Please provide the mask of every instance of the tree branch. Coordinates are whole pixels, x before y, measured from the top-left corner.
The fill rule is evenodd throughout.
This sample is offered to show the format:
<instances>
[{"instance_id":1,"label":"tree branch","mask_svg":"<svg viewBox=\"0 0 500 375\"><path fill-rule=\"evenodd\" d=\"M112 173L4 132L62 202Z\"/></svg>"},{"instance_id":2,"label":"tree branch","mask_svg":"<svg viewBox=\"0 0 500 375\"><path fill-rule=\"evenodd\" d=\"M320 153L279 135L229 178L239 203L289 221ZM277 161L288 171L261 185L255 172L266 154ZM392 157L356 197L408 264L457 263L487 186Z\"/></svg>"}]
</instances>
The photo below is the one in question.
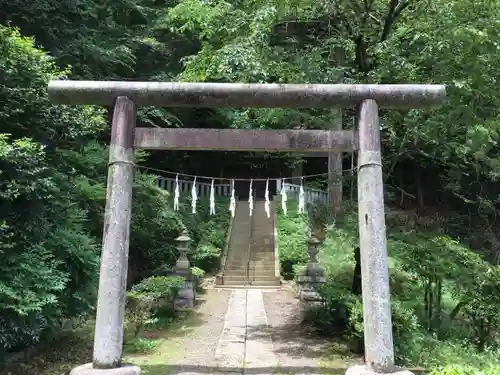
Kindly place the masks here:
<instances>
[{"instance_id":1,"label":"tree branch","mask_svg":"<svg viewBox=\"0 0 500 375\"><path fill-rule=\"evenodd\" d=\"M385 41L389 35L393 25L404 9L405 9L411 4L411 0L390 0L389 7L384 22L384 26L382 32L380 41Z\"/></svg>"}]
</instances>

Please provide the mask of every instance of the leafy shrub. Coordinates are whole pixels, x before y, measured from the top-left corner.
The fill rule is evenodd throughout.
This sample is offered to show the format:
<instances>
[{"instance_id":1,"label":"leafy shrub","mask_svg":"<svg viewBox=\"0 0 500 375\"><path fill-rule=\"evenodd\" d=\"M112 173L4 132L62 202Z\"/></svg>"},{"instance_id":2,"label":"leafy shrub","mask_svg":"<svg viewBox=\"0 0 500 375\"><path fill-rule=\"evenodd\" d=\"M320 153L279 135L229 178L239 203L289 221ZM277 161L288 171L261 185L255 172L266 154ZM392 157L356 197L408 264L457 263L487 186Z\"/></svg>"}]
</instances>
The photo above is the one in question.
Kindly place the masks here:
<instances>
[{"instance_id":1,"label":"leafy shrub","mask_svg":"<svg viewBox=\"0 0 500 375\"><path fill-rule=\"evenodd\" d=\"M160 314L173 314L174 310L173 303L175 296L182 287L184 283L184 278L175 276L154 276L145 279L133 286L127 295L126 333L125 337L135 339L146 325L156 323Z\"/></svg>"},{"instance_id":2,"label":"leafy shrub","mask_svg":"<svg viewBox=\"0 0 500 375\"><path fill-rule=\"evenodd\" d=\"M99 251L96 238L89 233L87 210L74 202L79 200L72 173L67 174L60 160L59 150L82 141L104 128L103 110L92 107L68 107L51 105L46 95L48 80L64 78L67 71L58 70L53 60L42 51L36 48L32 39L21 37L17 30L0 25L0 70L9 73L3 75L0 84L0 99L4 105L0 111L0 127L5 134L0 134L0 203L2 218L0 225L0 250L2 254L0 269L0 356L5 351L19 350L42 339L53 329L57 329L63 320L77 317L89 311L95 300L95 282L98 270Z\"/></svg>"},{"instance_id":3,"label":"leafy shrub","mask_svg":"<svg viewBox=\"0 0 500 375\"><path fill-rule=\"evenodd\" d=\"M161 340L148 339L139 337L137 337L133 340L125 343L124 348L124 353L137 354L146 354L150 353L155 349L161 344Z\"/></svg>"},{"instance_id":4,"label":"leafy shrub","mask_svg":"<svg viewBox=\"0 0 500 375\"><path fill-rule=\"evenodd\" d=\"M305 319L308 320L316 326L320 334L328 336L341 335L350 336L349 327L351 320L350 315L354 305L358 304L358 297L351 294L349 290L340 285L332 283L327 283L320 288L319 292L323 301L322 306L309 311L306 314Z\"/></svg>"},{"instance_id":5,"label":"leafy shrub","mask_svg":"<svg viewBox=\"0 0 500 375\"><path fill-rule=\"evenodd\" d=\"M499 350L487 350L483 352L479 352L474 346L465 341L459 341L455 339L440 340L434 335L429 334L422 330L418 335L419 340L414 339L412 343L413 345L407 353L400 353L405 355L404 363L422 366L429 369L441 368L443 365L450 364L461 367L484 368L492 365L498 363Z\"/></svg>"},{"instance_id":6,"label":"leafy shrub","mask_svg":"<svg viewBox=\"0 0 500 375\"><path fill-rule=\"evenodd\" d=\"M228 208L228 199L218 199L216 203L216 207L220 207L214 216L208 215L208 200L202 200L202 204L199 211L202 210L194 223L192 218L189 220L195 243L192 251L190 254L190 259L193 265L210 273L219 266L220 260L225 244L225 240L231 217Z\"/></svg>"},{"instance_id":7,"label":"leafy shrub","mask_svg":"<svg viewBox=\"0 0 500 375\"><path fill-rule=\"evenodd\" d=\"M492 365L487 367L475 368L471 366L463 366L452 365L433 370L429 375L495 375L500 374L500 366L494 366Z\"/></svg>"},{"instance_id":8,"label":"leafy shrub","mask_svg":"<svg viewBox=\"0 0 500 375\"><path fill-rule=\"evenodd\" d=\"M129 284L134 283L146 275L151 275L152 270L162 265L174 265L178 255L175 240L181 232L183 228L182 218L172 210L168 192L157 187L154 176L138 174L135 179L131 226L129 265Z\"/></svg>"},{"instance_id":9,"label":"leafy shrub","mask_svg":"<svg viewBox=\"0 0 500 375\"><path fill-rule=\"evenodd\" d=\"M201 292L201 284L205 275L205 271L200 268L196 267L191 267L191 270L194 277L195 287L195 288L197 292Z\"/></svg>"},{"instance_id":10,"label":"leafy shrub","mask_svg":"<svg viewBox=\"0 0 500 375\"><path fill-rule=\"evenodd\" d=\"M307 241L309 237L309 228L307 215L298 213L296 201L289 201L287 215L284 215L280 210L277 219L278 245L279 257L281 269L281 275L288 280L293 279L294 275L294 266L306 263L308 261L307 246Z\"/></svg>"},{"instance_id":11,"label":"leafy shrub","mask_svg":"<svg viewBox=\"0 0 500 375\"><path fill-rule=\"evenodd\" d=\"M218 247L211 243L203 240L196 248L191 257L192 263L198 268L206 270L213 270L217 265L220 258L222 254L222 248Z\"/></svg>"},{"instance_id":12,"label":"leafy shrub","mask_svg":"<svg viewBox=\"0 0 500 375\"><path fill-rule=\"evenodd\" d=\"M500 285L498 266L489 265L478 255L457 241L438 233L409 230L406 222L404 227L394 228L388 233L390 278L392 306L393 333L396 358L401 364L430 368L447 363L455 363L466 368L487 368L489 364L495 363L498 354L494 349L498 343L498 325L500 301L496 292ZM344 211L335 222L324 226L327 230L325 240L320 250L319 259L325 270L327 281L319 290L323 300L322 306L307 312L306 318L315 325L319 333L330 336L342 336L348 340L353 351L363 353L363 317L361 296L353 294L354 249L358 240L357 218L355 211ZM279 223L285 228L298 219L291 214L291 218L282 216ZM298 263L294 267L296 272L304 266ZM295 244L300 242L296 236Z\"/></svg>"}]
</instances>

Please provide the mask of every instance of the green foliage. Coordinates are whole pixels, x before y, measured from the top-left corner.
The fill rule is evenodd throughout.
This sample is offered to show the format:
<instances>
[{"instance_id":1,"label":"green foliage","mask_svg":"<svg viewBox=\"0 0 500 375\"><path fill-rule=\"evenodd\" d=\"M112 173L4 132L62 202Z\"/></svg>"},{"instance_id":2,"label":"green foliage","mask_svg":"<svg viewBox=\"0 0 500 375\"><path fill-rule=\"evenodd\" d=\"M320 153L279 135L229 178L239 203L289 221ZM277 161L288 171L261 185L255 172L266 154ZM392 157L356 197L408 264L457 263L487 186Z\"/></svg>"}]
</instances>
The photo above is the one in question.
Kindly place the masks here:
<instances>
[{"instance_id":1,"label":"green foliage","mask_svg":"<svg viewBox=\"0 0 500 375\"><path fill-rule=\"evenodd\" d=\"M309 229L307 222L307 216L303 214L299 214L297 208L297 202L291 200L288 205L287 216L283 215L279 215L277 219L277 227L278 245L279 257L281 268L281 275L286 279L291 279L294 275L294 266L306 263L308 259L307 250L307 244Z\"/></svg>"},{"instance_id":2,"label":"green foliage","mask_svg":"<svg viewBox=\"0 0 500 375\"><path fill-rule=\"evenodd\" d=\"M172 2L122 0L103 3L91 0L73 2L12 0L0 2L0 23L19 27L26 38L10 27L0 26L0 100L4 104L0 112L0 250L5 260L0 267L0 342L9 351L33 343L63 319L81 315L92 308L102 227L107 153L104 110L92 107L54 106L47 100L46 85L51 78L118 79L299 83L447 83L447 101L437 110L394 110L381 112L385 180L390 201L404 210L416 208L420 217L390 227L391 280L397 330L407 326L407 336L396 333L399 357L407 362L435 364L453 356L470 358L474 365L488 362L489 348L497 344L499 270L487 262L499 263L500 245L498 234L499 125L497 109L500 105L495 77L499 76L498 45L500 2L471 0L338 2L292 1L218 1L180 0ZM208 207L191 216L185 205L179 215L170 210L169 195L155 187L150 176L139 175L135 184L131 234L129 284L156 273L156 268L168 269L176 258L175 237L186 227L190 233L193 264L207 271L213 269L222 250L227 219L207 217ZM349 294L353 263L352 250L357 244L356 215L338 216L334 225L320 210L307 218L296 216L292 207L286 220L280 217L279 249L284 276L290 277L307 259L305 242L310 232L327 236L321 256L329 281L323 294L332 308L342 305L348 313L326 311L326 321L343 319L348 335L359 337L359 298ZM196 110L141 108L138 114L139 122L148 126L263 128L330 128L334 110L240 109ZM170 154L165 163L175 167L206 164L205 155ZM209 163L223 169L223 157L210 157ZM344 111L344 127L350 127L351 111ZM138 156L138 161L156 163L156 157ZM423 223L421 219L439 216L440 222ZM297 160L285 155L283 165ZM419 327L415 327L410 311L418 318ZM36 47L35 43L50 52L51 57ZM406 221L399 210L395 218ZM482 255L477 257L464 243ZM72 71L56 68L71 65Z\"/></svg>"},{"instance_id":3,"label":"green foliage","mask_svg":"<svg viewBox=\"0 0 500 375\"><path fill-rule=\"evenodd\" d=\"M218 199L216 203L216 215L213 216L209 215L209 203L207 199L199 200L196 215L191 214L186 201L184 212L182 217L194 242L194 247L189 255L190 260L194 266L198 267L205 271L210 272L215 270L219 265L219 261L225 245L226 236L230 221L229 202L227 199Z\"/></svg>"},{"instance_id":4,"label":"green foliage","mask_svg":"<svg viewBox=\"0 0 500 375\"><path fill-rule=\"evenodd\" d=\"M134 203L132 208L133 212L131 226L131 234L129 264L129 271L137 276L130 279L131 283L156 268L163 265L174 265L177 258L177 253L175 239L180 233L183 227L182 220L171 208L172 203L167 192L155 186L154 177L149 175L141 175L136 178L134 189Z\"/></svg>"},{"instance_id":5,"label":"green foliage","mask_svg":"<svg viewBox=\"0 0 500 375\"><path fill-rule=\"evenodd\" d=\"M161 344L161 340L156 340L141 338L139 337L131 341L124 344L124 353L133 354L147 354L152 352Z\"/></svg>"},{"instance_id":6,"label":"green foliage","mask_svg":"<svg viewBox=\"0 0 500 375\"><path fill-rule=\"evenodd\" d=\"M480 370L476 368L469 366L461 366L452 365L442 368L433 370L429 375L491 375L500 373L500 367L492 365L486 368Z\"/></svg>"},{"instance_id":7,"label":"green foliage","mask_svg":"<svg viewBox=\"0 0 500 375\"><path fill-rule=\"evenodd\" d=\"M89 310L95 298L95 283L98 267L98 249L95 238L89 236L86 226L87 218L85 209L71 203L78 193L69 176L58 169L58 155L55 149L72 143L103 127L100 110L57 107L50 105L46 97L46 88L49 78L62 77L64 73L57 70L52 60L43 52L35 48L31 40L20 37L18 31L0 26L0 67L8 73L0 80L2 101L7 104L0 113L1 130L10 133L0 135L0 203L2 215L0 245L3 258L0 282L0 325L2 350L11 350L32 342L39 341L49 328L57 326L61 320L77 316Z\"/></svg>"},{"instance_id":8,"label":"green foliage","mask_svg":"<svg viewBox=\"0 0 500 375\"><path fill-rule=\"evenodd\" d=\"M195 279L195 289L197 293L202 292L202 282L204 277L206 273L203 269L196 267L191 267L191 271Z\"/></svg>"},{"instance_id":9,"label":"green foliage","mask_svg":"<svg viewBox=\"0 0 500 375\"><path fill-rule=\"evenodd\" d=\"M127 294L127 308L125 328L126 332L125 337L127 341L137 344L138 336L146 325L150 325L158 322L159 317L166 314L170 315L175 312L173 305L176 294L182 288L184 281L183 277L171 276L154 276L145 279L134 285Z\"/></svg>"},{"instance_id":10,"label":"green foliage","mask_svg":"<svg viewBox=\"0 0 500 375\"><path fill-rule=\"evenodd\" d=\"M0 112L0 166L0 250L3 261L0 267L0 355L10 351L22 349L52 335L64 321L79 318L91 312L95 305L106 190L108 147L99 142L105 127L104 110L94 107L60 106L52 105L47 99L47 84L50 79L64 79L69 72L58 70L54 59L36 47L32 39L22 37L17 29L0 26L0 69L5 72L0 81L0 98L5 105ZM171 267L178 257L175 239L186 226L196 234L195 249L203 236L205 243L220 247L220 238L224 239L226 213L214 217L198 232L198 222L190 228L186 213L180 215L171 209L171 198L167 192L156 187L153 176L137 172L133 189L134 198L129 255L129 285L151 275L157 267ZM146 155L138 151L135 159L139 162L143 161ZM211 261L221 253L213 252Z\"/></svg>"},{"instance_id":11,"label":"green foliage","mask_svg":"<svg viewBox=\"0 0 500 375\"><path fill-rule=\"evenodd\" d=\"M459 242L439 233L412 230L410 224L395 226L397 212L389 211L390 280L392 295L392 311L394 342L398 361L404 365L417 365L431 368L452 361L457 364L484 367L494 363L498 345L498 323L500 303L494 290L500 287L498 276L498 266L493 266ZM320 262L325 268L327 283L319 289L324 302L321 307L307 312L306 319L315 326L320 334L331 336L344 336L349 342L352 350L363 352L363 314L361 297L352 291L354 260L354 248L358 242L357 212L347 204L334 223L326 226L327 234L319 255ZM306 216L296 217L292 211L286 216L280 213L277 225L287 228L291 225L298 225L298 218L306 228L310 222ZM287 237L298 246L304 243L304 233L302 237Z\"/></svg>"}]
</instances>

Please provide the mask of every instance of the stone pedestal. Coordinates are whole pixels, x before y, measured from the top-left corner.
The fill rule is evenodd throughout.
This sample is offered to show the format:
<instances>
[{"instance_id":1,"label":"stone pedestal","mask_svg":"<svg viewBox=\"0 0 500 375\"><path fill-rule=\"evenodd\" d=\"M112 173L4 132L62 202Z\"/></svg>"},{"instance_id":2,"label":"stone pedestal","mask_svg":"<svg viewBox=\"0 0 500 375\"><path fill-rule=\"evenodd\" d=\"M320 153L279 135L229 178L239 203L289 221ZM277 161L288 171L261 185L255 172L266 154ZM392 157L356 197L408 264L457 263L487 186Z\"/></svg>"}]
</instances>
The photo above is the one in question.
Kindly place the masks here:
<instances>
[{"instance_id":1,"label":"stone pedestal","mask_svg":"<svg viewBox=\"0 0 500 375\"><path fill-rule=\"evenodd\" d=\"M141 370L139 367L131 365L125 365L125 364L120 367L111 369L97 369L93 368L92 362L88 364L82 365L72 369L69 375L141 375Z\"/></svg>"},{"instance_id":2,"label":"stone pedestal","mask_svg":"<svg viewBox=\"0 0 500 375\"><path fill-rule=\"evenodd\" d=\"M313 237L308 242L308 247L309 261L303 274L297 276L298 294L300 299L309 305L321 304L321 297L317 291L320 286L326 282L323 269L317 260L317 255L319 251L318 247L321 243L319 240Z\"/></svg>"},{"instance_id":3,"label":"stone pedestal","mask_svg":"<svg viewBox=\"0 0 500 375\"><path fill-rule=\"evenodd\" d=\"M195 277L192 273L189 260L187 256L189 249L190 238L187 236L187 232L183 232L183 234L176 239L178 244L177 248L179 252L179 257L176 263L174 276L179 276L184 278L184 285L175 297L174 304L175 309L191 308L194 307L196 295L195 290Z\"/></svg>"},{"instance_id":4,"label":"stone pedestal","mask_svg":"<svg viewBox=\"0 0 500 375\"><path fill-rule=\"evenodd\" d=\"M183 287L179 291L174 301L174 305L175 309L191 308L194 307L196 297L195 288L195 282L194 277L189 269L189 273L185 272L180 273L176 272L175 275L179 276L184 278L184 283Z\"/></svg>"},{"instance_id":5,"label":"stone pedestal","mask_svg":"<svg viewBox=\"0 0 500 375\"><path fill-rule=\"evenodd\" d=\"M304 302L312 305L321 303L321 297L317 291L320 286L325 282L325 278L321 278L303 275L297 277L297 282L299 286L298 291L299 298Z\"/></svg>"}]
</instances>

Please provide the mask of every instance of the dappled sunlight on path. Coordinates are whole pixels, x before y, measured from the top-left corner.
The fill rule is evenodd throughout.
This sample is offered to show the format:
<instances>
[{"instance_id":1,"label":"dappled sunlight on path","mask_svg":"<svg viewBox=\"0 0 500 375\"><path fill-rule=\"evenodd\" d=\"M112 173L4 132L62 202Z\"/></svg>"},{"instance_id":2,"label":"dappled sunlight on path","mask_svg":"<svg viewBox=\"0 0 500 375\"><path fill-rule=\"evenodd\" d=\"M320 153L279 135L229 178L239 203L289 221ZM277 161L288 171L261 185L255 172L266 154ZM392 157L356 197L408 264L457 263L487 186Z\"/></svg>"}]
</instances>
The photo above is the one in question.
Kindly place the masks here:
<instances>
[{"instance_id":1,"label":"dappled sunlight on path","mask_svg":"<svg viewBox=\"0 0 500 375\"><path fill-rule=\"evenodd\" d=\"M300 304L289 290L283 288L266 290L250 289L210 289L202 297L196 310L184 324L160 337L162 342L153 354L129 356L126 360L140 366L144 375L156 375L235 374L262 375L274 374L278 375L289 374L343 374L347 366L356 361L346 355L331 353L332 343L317 337L309 332L301 324L301 311Z\"/></svg>"}]
</instances>

